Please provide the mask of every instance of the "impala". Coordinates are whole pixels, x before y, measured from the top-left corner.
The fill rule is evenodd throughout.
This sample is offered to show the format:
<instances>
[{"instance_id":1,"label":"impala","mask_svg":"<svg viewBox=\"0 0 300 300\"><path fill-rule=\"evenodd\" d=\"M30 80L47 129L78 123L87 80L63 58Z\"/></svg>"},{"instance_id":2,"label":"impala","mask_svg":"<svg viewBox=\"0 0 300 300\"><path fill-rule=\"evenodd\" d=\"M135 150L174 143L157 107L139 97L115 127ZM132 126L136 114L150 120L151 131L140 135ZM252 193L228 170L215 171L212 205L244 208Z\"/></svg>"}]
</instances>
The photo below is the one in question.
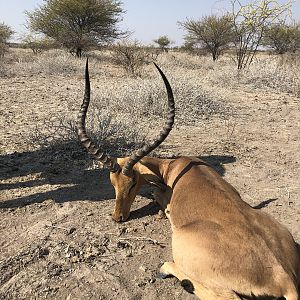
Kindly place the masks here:
<instances>
[{"instance_id":1,"label":"impala","mask_svg":"<svg viewBox=\"0 0 300 300\"><path fill-rule=\"evenodd\" d=\"M172 128L175 114L174 99L171 87L163 72L156 66L165 84L168 97L169 113L165 126L156 140L134 153L130 157L118 158L110 157L98 149L86 133L85 121L90 99L90 85L88 67L87 63L85 74L85 96L78 117L78 135L82 144L92 156L110 170L110 180L115 189L116 199L115 207L112 217L115 221L126 221L129 216L131 206L142 184L154 184L157 188L156 197L170 221L172 229L172 243L173 261L164 263L160 269L159 277L165 278L170 275L177 277L185 288L194 293L202 300L211 299L276 299L299 300L300 280L300 259L296 243L287 229L265 213L253 208L242 200L238 192L207 164L199 159L188 157L181 157L174 159L162 159L146 156L166 139Z\"/></svg>"}]
</instances>

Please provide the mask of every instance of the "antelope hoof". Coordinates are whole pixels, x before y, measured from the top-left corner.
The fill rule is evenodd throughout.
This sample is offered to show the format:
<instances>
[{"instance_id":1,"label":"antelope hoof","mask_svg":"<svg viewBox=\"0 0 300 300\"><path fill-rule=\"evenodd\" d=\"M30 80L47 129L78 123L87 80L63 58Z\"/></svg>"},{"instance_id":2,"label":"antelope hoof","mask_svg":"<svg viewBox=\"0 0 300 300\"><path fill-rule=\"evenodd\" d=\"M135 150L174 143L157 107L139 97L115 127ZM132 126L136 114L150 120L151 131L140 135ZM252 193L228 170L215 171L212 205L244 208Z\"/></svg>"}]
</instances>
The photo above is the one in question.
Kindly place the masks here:
<instances>
[{"instance_id":1,"label":"antelope hoof","mask_svg":"<svg viewBox=\"0 0 300 300\"><path fill-rule=\"evenodd\" d=\"M161 279L165 279L173 276L173 274L168 271L168 267L169 263L167 262L165 262L160 268L159 272L157 273L156 277Z\"/></svg>"},{"instance_id":2,"label":"antelope hoof","mask_svg":"<svg viewBox=\"0 0 300 300\"><path fill-rule=\"evenodd\" d=\"M183 279L181 282L181 285L184 289L186 291L189 293L193 294L195 290L194 287L194 286L191 281L187 279Z\"/></svg>"}]
</instances>

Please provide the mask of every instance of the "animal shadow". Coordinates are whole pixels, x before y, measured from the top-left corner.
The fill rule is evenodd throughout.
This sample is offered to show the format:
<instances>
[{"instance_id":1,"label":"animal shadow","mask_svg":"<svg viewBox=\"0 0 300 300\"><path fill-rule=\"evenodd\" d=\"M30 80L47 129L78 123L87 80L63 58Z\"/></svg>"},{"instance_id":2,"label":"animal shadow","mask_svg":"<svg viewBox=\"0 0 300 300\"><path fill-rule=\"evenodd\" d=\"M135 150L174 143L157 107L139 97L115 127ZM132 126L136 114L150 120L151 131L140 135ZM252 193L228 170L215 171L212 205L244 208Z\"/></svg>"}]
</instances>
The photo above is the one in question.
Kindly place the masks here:
<instances>
[{"instance_id":1,"label":"animal shadow","mask_svg":"<svg viewBox=\"0 0 300 300\"><path fill-rule=\"evenodd\" d=\"M34 203L39 203L51 199L58 203L73 201L102 201L114 199L115 195L114 190L109 179L109 172L99 167L91 168L92 161L80 147L76 146L77 141L70 141L62 144L33 151L21 152L15 152L10 154L0 155L0 192L7 191L11 191L3 194L9 195L9 197L1 197L0 208L13 208L20 207ZM212 155L200 157L204 162L210 164L222 177L225 173L224 165L236 161L233 156ZM145 214L156 214L159 208L155 203L151 203L133 213L133 218L137 218ZM141 195L146 197L152 199L152 188L146 187L141 190ZM13 190L18 189L23 189L28 191L29 187L30 193L22 193L15 197ZM40 187L46 185L51 187L46 191Z\"/></svg>"}]
</instances>

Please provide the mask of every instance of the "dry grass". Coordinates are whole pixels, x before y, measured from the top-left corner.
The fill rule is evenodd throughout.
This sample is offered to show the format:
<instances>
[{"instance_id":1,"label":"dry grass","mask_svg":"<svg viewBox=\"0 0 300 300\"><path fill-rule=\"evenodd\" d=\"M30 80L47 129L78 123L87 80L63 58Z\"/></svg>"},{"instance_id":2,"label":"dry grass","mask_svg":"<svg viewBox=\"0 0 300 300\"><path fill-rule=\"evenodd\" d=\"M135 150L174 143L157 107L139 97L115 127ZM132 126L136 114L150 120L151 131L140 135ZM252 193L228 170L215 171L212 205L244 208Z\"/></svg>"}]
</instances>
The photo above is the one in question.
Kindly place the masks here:
<instances>
[{"instance_id":1,"label":"dry grass","mask_svg":"<svg viewBox=\"0 0 300 300\"><path fill-rule=\"evenodd\" d=\"M207 78L210 78L212 83L226 87L234 87L242 84L251 86L253 88L265 90L266 88L274 91L290 93L297 96L300 96L300 55L293 55L289 54L285 55L278 55L258 54L253 63L249 68L242 70L236 70L234 61L229 57L223 57L216 65L204 63L204 64L208 70Z\"/></svg>"},{"instance_id":2,"label":"dry grass","mask_svg":"<svg viewBox=\"0 0 300 300\"><path fill-rule=\"evenodd\" d=\"M186 53L175 52L166 54L163 54L158 57L157 62L165 71L169 71L169 76L176 78L176 81L181 81L185 84L188 84L191 89L195 90L195 83L198 88L200 82L210 85L233 87L241 83L248 84L257 88L271 88L279 91L291 93L299 95L300 69L300 56L296 54L276 55L261 54L257 55L252 65L248 69L240 71L236 70L235 64L231 56L226 55L220 58L218 62L213 62L210 56L197 56ZM9 53L1 60L1 69L0 76L30 76L38 74L49 75L63 75L65 76L82 73L82 60L77 59L68 53L62 50L53 50L47 51L39 55L34 55L30 49L11 49ZM113 65L114 57L110 51L102 50L104 51L95 51L88 54L91 59L91 68L94 74L107 76L116 74L108 74L103 71L103 66ZM153 74L152 67L147 66L146 70L142 74L142 81L148 80L147 85L157 74ZM122 66L113 66L119 68L119 76L128 78L127 72L122 72ZM132 77L130 80L135 81Z\"/></svg>"},{"instance_id":3,"label":"dry grass","mask_svg":"<svg viewBox=\"0 0 300 300\"><path fill-rule=\"evenodd\" d=\"M185 53L170 52L159 56L157 62L166 74L172 86L176 99L176 107L177 111L176 124L185 125L199 124L205 119L220 118L225 121L234 119L235 113L218 90L218 87L235 88L240 84L245 84L258 89L270 89L300 95L300 61L299 57L259 55L250 68L242 71L237 71L232 58L228 56L221 57L219 61L214 63L209 56L195 56ZM125 155L140 146L154 135L163 125L166 112L166 102L165 89L157 72L152 65L145 65L142 77L134 78L127 75L121 67L113 64L113 55L108 51L96 51L90 54L90 69L92 81L93 96L87 124L91 134L96 140L102 149L114 155ZM13 49L2 61L0 76L70 76L82 75L84 62L61 50L53 50L37 55L26 49ZM49 116L44 125L33 132L29 139L30 143L40 147L63 144L73 145L75 153L80 151L76 135L76 127L74 122L78 108L78 101L73 101L64 115L56 116ZM111 149L110 145L118 144L118 150Z\"/></svg>"}]
</instances>

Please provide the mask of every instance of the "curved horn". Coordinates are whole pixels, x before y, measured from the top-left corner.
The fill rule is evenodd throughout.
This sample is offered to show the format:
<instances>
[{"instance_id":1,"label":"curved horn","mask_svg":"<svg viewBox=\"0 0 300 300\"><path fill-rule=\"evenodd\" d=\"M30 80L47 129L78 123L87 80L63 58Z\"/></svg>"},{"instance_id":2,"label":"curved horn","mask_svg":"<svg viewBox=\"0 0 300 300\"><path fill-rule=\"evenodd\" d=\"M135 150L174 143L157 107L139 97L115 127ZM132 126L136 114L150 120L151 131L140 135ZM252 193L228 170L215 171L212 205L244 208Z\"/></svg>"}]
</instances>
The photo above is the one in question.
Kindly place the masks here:
<instances>
[{"instance_id":1,"label":"curved horn","mask_svg":"<svg viewBox=\"0 0 300 300\"><path fill-rule=\"evenodd\" d=\"M172 128L174 122L175 112L175 103L173 93L170 85L166 77L160 68L154 63L160 74L164 82L167 91L168 99L168 104L169 108L168 117L164 127L157 138L150 145L146 145L141 148L131 155L128 161L122 170L122 173L127 176L130 176L133 166L140 160L160 145L166 138L169 134Z\"/></svg>"},{"instance_id":2,"label":"curved horn","mask_svg":"<svg viewBox=\"0 0 300 300\"><path fill-rule=\"evenodd\" d=\"M99 148L92 142L90 138L87 134L85 126L85 121L88 108L90 101L90 85L88 65L88 58L86 62L85 75L85 92L83 102L77 117L77 130L79 139L82 145L86 148L88 153L93 156L93 158L101 162L107 168L112 172L116 172L121 169L117 162L107 155L105 153L101 152Z\"/></svg>"}]
</instances>

